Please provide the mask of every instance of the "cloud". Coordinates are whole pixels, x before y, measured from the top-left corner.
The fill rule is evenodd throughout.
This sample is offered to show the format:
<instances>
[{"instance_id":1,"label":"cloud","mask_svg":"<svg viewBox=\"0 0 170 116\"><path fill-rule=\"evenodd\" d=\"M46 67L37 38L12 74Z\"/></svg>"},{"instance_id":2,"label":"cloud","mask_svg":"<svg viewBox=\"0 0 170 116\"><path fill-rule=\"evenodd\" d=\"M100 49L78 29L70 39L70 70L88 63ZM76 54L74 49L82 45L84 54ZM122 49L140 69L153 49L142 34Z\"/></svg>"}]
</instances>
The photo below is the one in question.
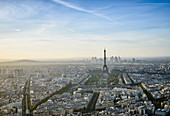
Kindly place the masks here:
<instances>
[{"instance_id":1,"label":"cloud","mask_svg":"<svg viewBox=\"0 0 170 116\"><path fill-rule=\"evenodd\" d=\"M22 1L17 0L9 1L11 0L6 0L4 1L0 0L0 20L9 20L24 19L32 17L39 15L47 9L44 8L48 7L48 4L44 3L45 2L31 0L29 1L24 0ZM44 7L45 6L47 7Z\"/></svg>"},{"instance_id":2,"label":"cloud","mask_svg":"<svg viewBox=\"0 0 170 116\"><path fill-rule=\"evenodd\" d=\"M121 3L123 4L110 4L106 6L99 8L97 9L101 10L110 8L114 6L138 6L149 5L147 6L152 5L169 5L170 3L129 3L131 4L127 3L129 4L125 3Z\"/></svg>"},{"instance_id":3,"label":"cloud","mask_svg":"<svg viewBox=\"0 0 170 116\"><path fill-rule=\"evenodd\" d=\"M69 28L66 28L67 30L74 33L75 31L71 28L67 27Z\"/></svg>"},{"instance_id":4,"label":"cloud","mask_svg":"<svg viewBox=\"0 0 170 116\"><path fill-rule=\"evenodd\" d=\"M91 10L85 9L81 7L75 5L71 3L60 0L51 0L54 1L56 3L60 4L66 7L79 11L91 14L105 19L112 22L116 22L114 20L107 16L105 16L101 14L95 12Z\"/></svg>"},{"instance_id":5,"label":"cloud","mask_svg":"<svg viewBox=\"0 0 170 116\"><path fill-rule=\"evenodd\" d=\"M34 40L36 41L47 42L51 42L52 41L53 42L57 40L53 39L37 39L39 40Z\"/></svg>"},{"instance_id":6,"label":"cloud","mask_svg":"<svg viewBox=\"0 0 170 116\"><path fill-rule=\"evenodd\" d=\"M44 32L50 28L52 28L56 27L56 24L54 23L50 23L52 24L43 24L39 26L41 27L37 29L36 34L39 34Z\"/></svg>"},{"instance_id":7,"label":"cloud","mask_svg":"<svg viewBox=\"0 0 170 116\"><path fill-rule=\"evenodd\" d=\"M22 31L20 30L22 29L16 29L13 31L18 32Z\"/></svg>"},{"instance_id":8,"label":"cloud","mask_svg":"<svg viewBox=\"0 0 170 116\"><path fill-rule=\"evenodd\" d=\"M121 3L117 4L119 3L113 3L115 4L110 4L103 7L97 8L100 12L101 9L102 11L106 9L107 10L111 9L110 8L114 9L114 7L116 11L119 11L119 9L117 9L118 7L122 10L120 10L120 14L113 19L116 21L117 21L121 19L123 19L127 17L131 17L136 15L140 16L142 14L146 14L151 12L149 11L153 12L154 9L156 9L161 6L170 5L170 3L123 3L119 4Z\"/></svg>"}]
</instances>

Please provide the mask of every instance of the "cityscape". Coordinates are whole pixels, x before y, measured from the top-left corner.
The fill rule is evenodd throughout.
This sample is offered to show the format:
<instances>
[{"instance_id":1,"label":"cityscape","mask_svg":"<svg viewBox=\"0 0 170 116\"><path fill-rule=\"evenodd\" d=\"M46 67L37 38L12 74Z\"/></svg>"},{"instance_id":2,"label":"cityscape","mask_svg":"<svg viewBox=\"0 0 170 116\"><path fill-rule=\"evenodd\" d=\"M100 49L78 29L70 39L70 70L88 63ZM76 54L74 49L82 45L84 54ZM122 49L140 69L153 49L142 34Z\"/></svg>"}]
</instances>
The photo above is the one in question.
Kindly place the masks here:
<instances>
[{"instance_id":1,"label":"cityscape","mask_svg":"<svg viewBox=\"0 0 170 116\"><path fill-rule=\"evenodd\" d=\"M155 59L135 60L135 58L127 60L116 56L106 57L106 48L103 53L103 58L92 57L91 59L82 60L82 61L62 63L41 62L28 60L24 60L12 62L7 62L1 63L0 74L1 91L0 113L1 115L30 116L46 116L50 115L52 116L63 115L73 116L96 115L117 115L121 116L126 115L126 116L137 115L151 115L164 116L169 115L170 111L170 58L167 58L160 60L160 58Z\"/></svg>"},{"instance_id":2,"label":"cityscape","mask_svg":"<svg viewBox=\"0 0 170 116\"><path fill-rule=\"evenodd\" d=\"M170 19L170 0L0 0L0 116L170 116Z\"/></svg>"}]
</instances>

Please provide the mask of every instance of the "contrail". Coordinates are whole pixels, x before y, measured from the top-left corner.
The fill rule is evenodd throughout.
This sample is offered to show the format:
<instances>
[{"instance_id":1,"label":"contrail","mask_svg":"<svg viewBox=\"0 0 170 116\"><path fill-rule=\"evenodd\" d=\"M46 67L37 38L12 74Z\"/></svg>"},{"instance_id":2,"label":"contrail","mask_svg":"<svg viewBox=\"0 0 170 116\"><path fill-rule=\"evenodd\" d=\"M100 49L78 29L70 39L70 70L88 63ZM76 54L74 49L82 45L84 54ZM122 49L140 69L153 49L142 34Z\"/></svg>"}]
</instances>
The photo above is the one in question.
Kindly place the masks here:
<instances>
[{"instance_id":1,"label":"contrail","mask_svg":"<svg viewBox=\"0 0 170 116\"><path fill-rule=\"evenodd\" d=\"M54 1L56 3L60 4L66 7L79 11L91 14L105 19L109 21L113 21L112 22L114 21L109 17L105 16L101 14L95 13L94 11L85 9L81 7L79 7L75 5L68 2L67 2L60 0L51 0Z\"/></svg>"}]
</instances>

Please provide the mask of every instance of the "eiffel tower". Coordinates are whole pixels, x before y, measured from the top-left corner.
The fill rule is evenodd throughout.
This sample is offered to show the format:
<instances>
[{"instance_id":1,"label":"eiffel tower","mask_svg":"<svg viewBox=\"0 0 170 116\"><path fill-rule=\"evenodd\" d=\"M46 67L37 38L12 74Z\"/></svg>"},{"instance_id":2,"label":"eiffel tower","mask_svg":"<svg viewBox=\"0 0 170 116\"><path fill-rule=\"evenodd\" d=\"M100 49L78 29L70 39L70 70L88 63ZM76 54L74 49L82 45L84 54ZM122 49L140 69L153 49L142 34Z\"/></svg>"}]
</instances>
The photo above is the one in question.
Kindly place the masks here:
<instances>
[{"instance_id":1,"label":"eiffel tower","mask_svg":"<svg viewBox=\"0 0 170 116\"><path fill-rule=\"evenodd\" d=\"M106 64L106 50L104 48L104 62L103 69L103 73L108 73L108 68Z\"/></svg>"}]
</instances>

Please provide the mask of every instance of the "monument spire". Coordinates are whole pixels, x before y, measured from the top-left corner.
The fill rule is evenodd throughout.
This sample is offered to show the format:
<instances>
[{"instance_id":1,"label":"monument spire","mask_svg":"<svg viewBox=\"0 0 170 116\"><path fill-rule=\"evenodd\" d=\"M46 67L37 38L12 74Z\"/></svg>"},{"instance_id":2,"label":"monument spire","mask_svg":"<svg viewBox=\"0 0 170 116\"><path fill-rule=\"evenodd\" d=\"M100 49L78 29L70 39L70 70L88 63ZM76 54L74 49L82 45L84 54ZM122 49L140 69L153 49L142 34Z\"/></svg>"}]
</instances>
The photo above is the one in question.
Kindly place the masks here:
<instances>
[{"instance_id":1,"label":"monument spire","mask_svg":"<svg viewBox=\"0 0 170 116\"><path fill-rule=\"evenodd\" d=\"M104 63L103 68L103 72L108 73L108 68L106 64L106 49L104 49Z\"/></svg>"}]
</instances>

